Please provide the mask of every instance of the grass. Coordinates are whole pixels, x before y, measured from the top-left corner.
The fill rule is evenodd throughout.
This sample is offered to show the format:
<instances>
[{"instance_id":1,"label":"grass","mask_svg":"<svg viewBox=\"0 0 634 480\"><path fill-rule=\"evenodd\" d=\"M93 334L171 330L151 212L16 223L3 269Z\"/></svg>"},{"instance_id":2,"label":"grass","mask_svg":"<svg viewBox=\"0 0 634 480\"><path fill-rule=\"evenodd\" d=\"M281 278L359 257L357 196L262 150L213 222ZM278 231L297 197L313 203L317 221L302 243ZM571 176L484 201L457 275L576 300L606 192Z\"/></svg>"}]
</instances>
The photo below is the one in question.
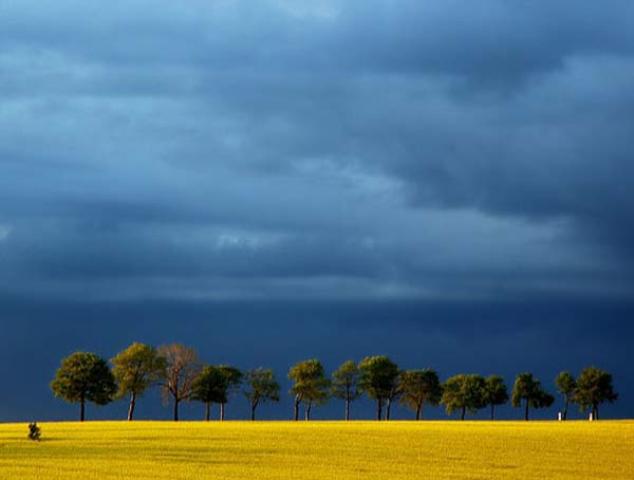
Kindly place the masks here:
<instances>
[{"instance_id":1,"label":"grass","mask_svg":"<svg viewBox=\"0 0 634 480\"><path fill-rule=\"evenodd\" d=\"M45 479L150 479L154 480L203 479L443 479L634 479L634 421L570 422L426 422L318 422L306 423L276 422L183 422L178 424L163 422L133 422L42 423L43 440L39 443L26 440L27 424L0 424L0 480Z\"/></svg>"}]
</instances>

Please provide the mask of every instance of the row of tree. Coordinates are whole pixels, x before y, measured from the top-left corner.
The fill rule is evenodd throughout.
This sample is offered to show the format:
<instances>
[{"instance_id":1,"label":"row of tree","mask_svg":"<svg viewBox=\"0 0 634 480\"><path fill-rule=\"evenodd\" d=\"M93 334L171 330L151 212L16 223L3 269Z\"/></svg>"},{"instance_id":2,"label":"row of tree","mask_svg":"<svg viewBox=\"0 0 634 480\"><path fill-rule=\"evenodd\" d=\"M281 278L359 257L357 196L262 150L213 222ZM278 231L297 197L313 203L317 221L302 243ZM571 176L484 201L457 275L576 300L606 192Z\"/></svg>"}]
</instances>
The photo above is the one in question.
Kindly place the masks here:
<instances>
[{"instance_id":1,"label":"row of tree","mask_svg":"<svg viewBox=\"0 0 634 480\"><path fill-rule=\"evenodd\" d=\"M243 372L229 365L202 365L194 349L176 343L155 348L141 343L134 343L110 360L111 367L107 361L93 353L77 352L63 359L51 386L54 395L80 405L80 420L84 421L86 401L104 405L116 399L129 397L128 420L133 420L138 398L151 386L161 386L164 400L172 403L174 421L179 420L179 406L184 401L199 401L204 405L206 421L210 419L210 409L213 404L220 405L220 420L224 420L226 403L241 389L249 404L253 421L258 405L268 401L278 402L280 398L280 386L271 369L259 368ZM467 415L489 406L491 419L495 419L495 408L511 400L513 407L524 407L524 419L529 420L529 410L552 406L554 398L531 373L522 373L517 376L510 395L502 377L496 375L458 374L441 383L437 372L431 369L401 370L388 356L369 356L360 362L346 361L328 378L321 362L315 358L299 362L290 368L288 376L292 382L293 418L298 421L303 406L305 420L309 420L314 406L323 404L331 397L343 400L345 405L344 419L350 420L351 403L364 394L376 402L376 418L390 420L392 406L396 401L414 411L416 420L422 419L425 405L444 405L448 415L458 411L462 420ZM576 378L568 372L561 372L554 381L563 399L563 420L567 418L569 405L576 402L583 411L590 410L594 419L598 419L600 404L617 400L610 374L595 367L588 367Z\"/></svg>"}]
</instances>

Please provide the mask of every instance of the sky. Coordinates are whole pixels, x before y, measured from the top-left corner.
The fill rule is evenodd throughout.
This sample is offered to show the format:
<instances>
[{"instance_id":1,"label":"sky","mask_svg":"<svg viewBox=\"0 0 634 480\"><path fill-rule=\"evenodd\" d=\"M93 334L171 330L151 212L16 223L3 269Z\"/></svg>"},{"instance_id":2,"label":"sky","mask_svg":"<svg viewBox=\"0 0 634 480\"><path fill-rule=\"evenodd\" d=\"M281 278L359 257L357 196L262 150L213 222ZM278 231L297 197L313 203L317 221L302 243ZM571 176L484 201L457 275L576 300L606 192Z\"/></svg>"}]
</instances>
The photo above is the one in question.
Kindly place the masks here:
<instances>
[{"instance_id":1,"label":"sky","mask_svg":"<svg viewBox=\"0 0 634 480\"><path fill-rule=\"evenodd\" d=\"M205 362L229 362L244 368L272 366L287 390L286 371L293 362L318 355L330 371L346 359L386 353L404 368L436 368L444 379L458 372L502 373L510 385L516 373L531 369L551 391L555 374L593 364L612 371L621 400L605 409L608 416L634 417L634 368L628 354L634 337L634 161L634 6L631 2L414 0L264 0L112 1L108 2L0 0L0 333L0 374L11 386L0 391L0 421L74 418L75 409L52 397L48 384L64 354L89 349L109 359L133 340L157 344L179 341L196 347ZM138 412L150 418L170 418L154 391ZM290 398L262 408L263 418L288 418ZM88 412L102 419L124 414L124 403ZM316 411L316 417L338 416L342 407L334 402ZM247 411L245 400L235 397L235 416ZM371 414L371 406L361 401L357 415ZM186 416L198 418L196 406L186 406ZM507 407L501 414L510 418L521 414ZM556 405L542 416L556 416Z\"/></svg>"}]
</instances>

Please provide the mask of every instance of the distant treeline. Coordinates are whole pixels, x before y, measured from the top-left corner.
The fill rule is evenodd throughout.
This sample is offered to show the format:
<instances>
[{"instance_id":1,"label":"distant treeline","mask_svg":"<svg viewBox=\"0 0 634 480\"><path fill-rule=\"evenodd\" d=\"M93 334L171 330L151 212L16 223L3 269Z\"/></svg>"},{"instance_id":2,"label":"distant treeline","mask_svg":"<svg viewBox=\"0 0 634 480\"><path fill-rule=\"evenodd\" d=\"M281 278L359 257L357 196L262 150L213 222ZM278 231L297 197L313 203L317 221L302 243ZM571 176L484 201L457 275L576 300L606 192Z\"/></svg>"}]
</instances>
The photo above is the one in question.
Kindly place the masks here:
<instances>
[{"instance_id":1,"label":"distant treeline","mask_svg":"<svg viewBox=\"0 0 634 480\"><path fill-rule=\"evenodd\" d=\"M85 420L85 402L105 405L117 399L129 398L128 421L133 419L137 401L149 387L160 386L165 401L173 404L173 420L179 420L179 405L184 401L198 401L204 406L205 419L210 420L210 408L214 403L220 405L220 421L225 418L225 406L240 390L249 403L254 421L258 405L269 401L276 402L280 400L280 386L272 369L258 368L244 372L230 365L204 365L195 350L181 344L164 345L158 348L140 343L134 343L114 357L109 362L93 353L77 352L63 359L50 386L55 396L80 405L80 421ZM376 402L376 420L390 420L392 406L397 402L413 411L417 420L422 419L425 405L444 405L449 415L458 412L461 419L484 408L490 408L490 419L495 419L495 408L510 401L513 406L523 409L524 419L529 420L529 410L552 406L555 399L530 372L517 374L510 396L502 376L497 375L459 374L442 381L433 369L402 370L388 356L368 356L358 363L351 360L345 362L329 377L318 358L298 362L289 369L288 377L292 382L290 393L293 397L293 418L298 421L302 407L306 421L310 419L313 407L321 405L333 397L344 402L344 419L349 420L352 403L363 394ZM569 372L561 372L554 381L562 400L561 420L566 420L570 404L576 404L593 419L599 419L599 406L605 402L614 402L618 396L614 391L612 375L595 367L587 367L576 378Z\"/></svg>"}]
</instances>

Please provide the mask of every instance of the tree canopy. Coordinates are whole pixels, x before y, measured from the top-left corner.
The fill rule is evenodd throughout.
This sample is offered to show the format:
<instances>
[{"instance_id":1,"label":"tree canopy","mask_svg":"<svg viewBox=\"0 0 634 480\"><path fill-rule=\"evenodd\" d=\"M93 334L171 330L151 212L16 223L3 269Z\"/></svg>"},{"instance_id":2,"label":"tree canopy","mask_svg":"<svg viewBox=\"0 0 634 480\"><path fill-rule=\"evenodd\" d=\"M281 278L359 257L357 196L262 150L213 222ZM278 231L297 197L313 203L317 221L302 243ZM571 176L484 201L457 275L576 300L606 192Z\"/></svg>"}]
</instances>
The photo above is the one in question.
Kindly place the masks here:
<instances>
[{"instance_id":1,"label":"tree canopy","mask_svg":"<svg viewBox=\"0 0 634 480\"><path fill-rule=\"evenodd\" d=\"M575 396L575 400L582 410L590 409L594 420L599 420L599 406L603 403L607 402L612 403L618 399L618 394L614 391L612 375L607 372L596 367L592 366L587 368L582 371L577 380L577 386Z\"/></svg>"},{"instance_id":2,"label":"tree canopy","mask_svg":"<svg viewBox=\"0 0 634 480\"><path fill-rule=\"evenodd\" d=\"M118 385L117 397L120 398L130 394L130 402L128 412L128 421L133 420L137 397L141 395L152 385L159 381L165 369L165 362L163 358L159 356L157 351L154 347L144 344L135 342L115 356L111 361L113 365L113 373Z\"/></svg>"},{"instance_id":3,"label":"tree canopy","mask_svg":"<svg viewBox=\"0 0 634 480\"><path fill-rule=\"evenodd\" d=\"M442 397L442 393L443 389L436 371L429 369L421 370L408 370L401 373L399 383L399 388L401 393L400 402L414 411L416 420L422 418L423 408L425 404L434 405L438 405Z\"/></svg>"},{"instance_id":4,"label":"tree canopy","mask_svg":"<svg viewBox=\"0 0 634 480\"><path fill-rule=\"evenodd\" d=\"M115 379L106 361L94 353L84 352L75 352L62 360L61 364L50 386L55 396L63 399L71 403L80 403L80 422L85 420L85 405L87 401L100 405L105 405L113 400L117 391Z\"/></svg>"},{"instance_id":5,"label":"tree canopy","mask_svg":"<svg viewBox=\"0 0 634 480\"><path fill-rule=\"evenodd\" d=\"M224 386L225 382L225 377L218 367L211 365L204 367L195 379L192 386L192 390L191 399L198 401L203 402L205 406L205 420L210 421L210 405L213 403L220 403L226 401L226 395Z\"/></svg>"},{"instance_id":6,"label":"tree canopy","mask_svg":"<svg viewBox=\"0 0 634 480\"><path fill-rule=\"evenodd\" d=\"M350 404L361 395L358 385L360 373L358 366L353 360L348 360L341 364L339 368L332 373L331 392L334 397L344 400L345 404L345 411L344 416L345 420L350 420Z\"/></svg>"},{"instance_id":7,"label":"tree canopy","mask_svg":"<svg viewBox=\"0 0 634 480\"><path fill-rule=\"evenodd\" d=\"M312 406L326 401L328 397L328 390L330 386L330 382L325 375L325 369L319 360L315 359L309 359L295 364L290 369L288 375L289 379L293 381L291 392L294 396L294 419L298 421L300 403L304 403L306 407L306 420L309 420Z\"/></svg>"},{"instance_id":8,"label":"tree canopy","mask_svg":"<svg viewBox=\"0 0 634 480\"><path fill-rule=\"evenodd\" d=\"M485 380L485 397L486 403L491 407L491 413L490 417L493 421L495 418L495 407L501 405L505 404L509 401L509 396L507 388L503 378L497 375L490 375Z\"/></svg>"},{"instance_id":9,"label":"tree canopy","mask_svg":"<svg viewBox=\"0 0 634 480\"><path fill-rule=\"evenodd\" d=\"M464 420L467 412L471 413L475 413L480 409L486 406L487 402L486 391L486 381L481 375L473 374L460 374L449 378L445 383L442 398L442 402L445 406L447 413L451 415L455 411L461 411L460 419Z\"/></svg>"},{"instance_id":10,"label":"tree canopy","mask_svg":"<svg viewBox=\"0 0 634 480\"><path fill-rule=\"evenodd\" d=\"M567 420L569 404L573 401L577 387L576 381L573 375L567 371L561 371L555 379L555 384L563 399L563 403L562 420Z\"/></svg>"},{"instance_id":11,"label":"tree canopy","mask_svg":"<svg viewBox=\"0 0 634 480\"><path fill-rule=\"evenodd\" d=\"M220 420L224 419L226 405L232 394L241 390L249 402L253 421L258 406L264 402L280 400L280 386L272 369L259 368L244 372L230 365L201 365L196 350L178 343L155 347L135 341L111 359L112 370L105 360L93 353L76 352L63 359L50 386L55 396L80 405L80 419L84 421L86 401L103 405L117 398L129 396L128 420L132 420L138 398L152 385L160 384L165 402L173 402L173 419L179 420L179 405L184 401L195 400L204 403L205 419L210 420L210 408L215 404L220 405ZM458 374L442 383L436 371L429 369L400 370L397 364L385 355L366 356L359 364L352 360L345 361L328 377L323 364L316 358L300 361L289 368L288 377L291 382L290 393L294 399L294 419L299 420L300 409L304 407L306 421L311 418L311 409L333 397L345 401L345 419L350 420L350 403L363 394L376 402L376 416L377 420L390 419L390 408L396 401L413 411L417 420L421 419L426 405L435 406L442 402L449 416L459 410L461 419L489 405L491 420L495 419L496 407L508 403L509 393L503 378L498 375ZM598 419L600 405L617 401L618 395L614 389L612 375L596 367L587 367L576 379L569 371L561 371L553 381L564 402L560 419L566 419L570 402L578 404L583 412L589 408L592 419ZM528 421L530 410L550 407L555 399L530 372L517 374L510 397L513 407L524 407L523 416Z\"/></svg>"},{"instance_id":12,"label":"tree canopy","mask_svg":"<svg viewBox=\"0 0 634 480\"><path fill-rule=\"evenodd\" d=\"M228 402L229 398L233 392L237 391L243 380L243 375L242 371L235 367L228 365L219 365L217 368L224 377L224 381L222 385L222 393L220 401L220 420L223 421L225 417L225 406Z\"/></svg>"},{"instance_id":13,"label":"tree canopy","mask_svg":"<svg viewBox=\"0 0 634 480\"><path fill-rule=\"evenodd\" d=\"M280 398L280 387L271 369L259 368L248 371L245 377L245 384L244 395L249 400L251 408L251 420L255 420L255 412L259 404L269 401L278 402Z\"/></svg>"},{"instance_id":14,"label":"tree canopy","mask_svg":"<svg viewBox=\"0 0 634 480\"><path fill-rule=\"evenodd\" d=\"M531 407L537 409L551 406L554 401L554 397L543 389L540 381L535 378L532 373L525 372L518 375L515 381L512 394L512 403L513 407L520 407L523 401L525 408L525 412L524 416L525 420L529 420L529 410Z\"/></svg>"},{"instance_id":15,"label":"tree canopy","mask_svg":"<svg viewBox=\"0 0 634 480\"><path fill-rule=\"evenodd\" d=\"M381 420L384 403L388 400L396 389L398 384L398 379L400 372L398 366L390 359L386 355L365 357L359 364L360 375L359 384L360 389L367 394L369 398L376 400L377 404L377 420Z\"/></svg>"},{"instance_id":16,"label":"tree canopy","mask_svg":"<svg viewBox=\"0 0 634 480\"><path fill-rule=\"evenodd\" d=\"M193 384L201 369L197 353L194 349L178 343L160 346L158 350L159 355L165 363L165 367L162 373L163 390L164 398L167 399L172 398L173 402L173 417L174 421L178 421L179 417L179 404L184 400L189 400L192 394L192 390Z\"/></svg>"}]
</instances>

